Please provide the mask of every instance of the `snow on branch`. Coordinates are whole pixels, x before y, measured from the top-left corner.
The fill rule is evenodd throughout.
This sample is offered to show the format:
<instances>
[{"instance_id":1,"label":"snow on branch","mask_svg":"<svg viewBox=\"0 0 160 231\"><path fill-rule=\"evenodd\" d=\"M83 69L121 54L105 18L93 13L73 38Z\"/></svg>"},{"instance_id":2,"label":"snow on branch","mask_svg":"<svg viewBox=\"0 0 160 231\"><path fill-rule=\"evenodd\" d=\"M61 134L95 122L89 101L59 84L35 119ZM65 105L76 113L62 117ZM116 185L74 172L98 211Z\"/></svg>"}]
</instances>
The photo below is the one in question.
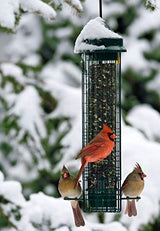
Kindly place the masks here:
<instances>
[{"instance_id":1,"label":"snow on branch","mask_svg":"<svg viewBox=\"0 0 160 231\"><path fill-rule=\"evenodd\" d=\"M0 0L0 26L4 28L10 29L14 29L15 23L16 25L16 20L17 16L19 13L19 5L18 0L13 1L11 0L5 0L7 1Z\"/></svg>"},{"instance_id":2,"label":"snow on branch","mask_svg":"<svg viewBox=\"0 0 160 231\"><path fill-rule=\"evenodd\" d=\"M47 2L49 3L44 2L44 0L17 0L0 0L0 27L6 30L13 32L15 28L19 21L22 12L27 12L37 14L41 16L45 19L49 21L51 21L55 19L57 14L55 8L54 10L54 5L56 9L56 5L52 4L52 1ZM81 12L82 10L82 6L79 0L64 0L59 2L59 4L64 5L62 4L67 3L70 7L74 8L77 12Z\"/></svg>"},{"instance_id":3,"label":"snow on branch","mask_svg":"<svg viewBox=\"0 0 160 231\"><path fill-rule=\"evenodd\" d=\"M152 11L156 9L157 3L157 1L155 0L146 0L145 5L146 8L152 10Z\"/></svg>"},{"instance_id":4,"label":"snow on branch","mask_svg":"<svg viewBox=\"0 0 160 231\"><path fill-rule=\"evenodd\" d=\"M43 17L48 20L52 20L55 19L56 15L56 13L54 9L52 7L45 3L40 0L16 0L4 0L6 1L0 0L0 25L1 27L12 31L15 30L15 27L18 22L20 18L20 14L21 14L20 10L27 12L35 13L39 14Z\"/></svg>"},{"instance_id":5,"label":"snow on branch","mask_svg":"<svg viewBox=\"0 0 160 231\"><path fill-rule=\"evenodd\" d=\"M71 207L69 201L64 200L61 198L56 198L49 196L45 195L44 193L40 192L36 194L31 194L29 200L25 199L22 193L22 188L20 183L16 181L4 181L4 178L2 172L0 172L0 215L3 215L7 220L9 224L13 227L15 231L48 231L53 230L57 231L62 230L68 230L75 231L75 226ZM87 222L86 225L85 230L91 231L97 229L95 230L107 231L105 230L116 231L114 230L121 231L127 231L125 227L121 224L117 222L111 222L107 224L100 224L91 222Z\"/></svg>"},{"instance_id":6,"label":"snow on branch","mask_svg":"<svg viewBox=\"0 0 160 231\"><path fill-rule=\"evenodd\" d=\"M26 0L28 1L24 0L20 0L20 4L22 9L25 11L38 14L42 16L47 20L54 20L56 16L56 12L52 7L45 3L40 0Z\"/></svg>"},{"instance_id":7,"label":"snow on branch","mask_svg":"<svg viewBox=\"0 0 160 231\"><path fill-rule=\"evenodd\" d=\"M83 9L81 4L79 0L64 0L65 2L79 13L83 10L81 9Z\"/></svg>"},{"instance_id":8,"label":"snow on branch","mask_svg":"<svg viewBox=\"0 0 160 231\"><path fill-rule=\"evenodd\" d=\"M54 9L51 1L47 3L42 0L15 0L0 0L0 27L4 29L5 30L12 32L16 29L15 28L19 21L22 12L27 12L37 14L41 16L48 21L52 21L56 18L57 12L56 14L56 9ZM67 4L78 12L82 12L82 6L79 0L63 0L63 1L59 3L62 4L67 3ZM56 8L56 4L55 7Z\"/></svg>"},{"instance_id":9,"label":"snow on branch","mask_svg":"<svg viewBox=\"0 0 160 231\"><path fill-rule=\"evenodd\" d=\"M41 192L37 194L33 194L30 196L30 200L26 201L22 193L22 188L20 183L16 181L4 181L4 178L2 172L0 172L0 215L2 215L15 230L22 231L28 231L49 230L54 229L60 226L64 223L73 226L72 215L70 206L69 202L65 201L61 198L55 198L47 196ZM65 214L69 214L69 216L63 217L59 216L62 211L62 207ZM56 215L55 213L56 210Z\"/></svg>"}]
</instances>

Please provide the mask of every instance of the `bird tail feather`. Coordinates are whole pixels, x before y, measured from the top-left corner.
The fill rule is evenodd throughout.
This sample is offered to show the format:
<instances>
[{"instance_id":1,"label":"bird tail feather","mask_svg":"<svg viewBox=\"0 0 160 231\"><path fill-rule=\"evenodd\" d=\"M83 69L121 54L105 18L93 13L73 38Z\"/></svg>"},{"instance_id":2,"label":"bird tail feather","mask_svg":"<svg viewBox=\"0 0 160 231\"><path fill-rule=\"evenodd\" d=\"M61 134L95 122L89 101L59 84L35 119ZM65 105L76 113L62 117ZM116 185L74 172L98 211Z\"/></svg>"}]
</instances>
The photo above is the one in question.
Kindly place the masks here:
<instances>
[{"instance_id":1,"label":"bird tail feather","mask_svg":"<svg viewBox=\"0 0 160 231\"><path fill-rule=\"evenodd\" d=\"M84 226L85 226L85 224L81 211L78 201L72 201L71 204L73 212L75 224L77 227Z\"/></svg>"},{"instance_id":2,"label":"bird tail feather","mask_svg":"<svg viewBox=\"0 0 160 231\"><path fill-rule=\"evenodd\" d=\"M83 161L82 159L82 164L80 169L78 173L78 175L76 179L76 181L74 187L74 188L78 185L79 179L82 173L83 169L87 163L87 161L85 160Z\"/></svg>"},{"instance_id":3,"label":"bird tail feather","mask_svg":"<svg viewBox=\"0 0 160 231\"><path fill-rule=\"evenodd\" d=\"M137 215L137 211L136 207L135 200L133 200L131 201L132 215L135 216Z\"/></svg>"},{"instance_id":4,"label":"bird tail feather","mask_svg":"<svg viewBox=\"0 0 160 231\"><path fill-rule=\"evenodd\" d=\"M135 200L129 201L131 200L127 200L127 206L126 204L125 214L128 214L129 217L134 216L138 215L137 214L137 211L135 203Z\"/></svg>"}]
</instances>

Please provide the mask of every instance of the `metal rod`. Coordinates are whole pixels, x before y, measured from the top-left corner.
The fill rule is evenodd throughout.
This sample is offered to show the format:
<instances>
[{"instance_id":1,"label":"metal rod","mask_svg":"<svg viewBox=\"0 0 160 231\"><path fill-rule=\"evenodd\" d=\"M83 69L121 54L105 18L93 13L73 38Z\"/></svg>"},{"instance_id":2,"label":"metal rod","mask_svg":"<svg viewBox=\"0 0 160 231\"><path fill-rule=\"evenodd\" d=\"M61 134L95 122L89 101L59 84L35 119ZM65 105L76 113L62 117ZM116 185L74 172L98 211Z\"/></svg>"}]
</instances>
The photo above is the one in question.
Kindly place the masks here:
<instances>
[{"instance_id":1,"label":"metal rod","mask_svg":"<svg viewBox=\"0 0 160 231\"><path fill-rule=\"evenodd\" d=\"M122 197L121 200L137 200L141 199L141 197ZM71 198L65 197L64 200L72 200L79 201L83 201L83 198ZM111 198L110 200L112 200ZM114 200L115 200L115 199L114 198Z\"/></svg>"},{"instance_id":2,"label":"metal rod","mask_svg":"<svg viewBox=\"0 0 160 231\"><path fill-rule=\"evenodd\" d=\"M122 197L121 200L137 200L141 199L141 197Z\"/></svg>"},{"instance_id":3,"label":"metal rod","mask_svg":"<svg viewBox=\"0 0 160 231\"><path fill-rule=\"evenodd\" d=\"M99 0L99 14L102 19L102 0Z\"/></svg>"},{"instance_id":4,"label":"metal rod","mask_svg":"<svg viewBox=\"0 0 160 231\"><path fill-rule=\"evenodd\" d=\"M81 198L71 198L65 197L64 200L72 200L79 201L83 201L83 199Z\"/></svg>"}]
</instances>

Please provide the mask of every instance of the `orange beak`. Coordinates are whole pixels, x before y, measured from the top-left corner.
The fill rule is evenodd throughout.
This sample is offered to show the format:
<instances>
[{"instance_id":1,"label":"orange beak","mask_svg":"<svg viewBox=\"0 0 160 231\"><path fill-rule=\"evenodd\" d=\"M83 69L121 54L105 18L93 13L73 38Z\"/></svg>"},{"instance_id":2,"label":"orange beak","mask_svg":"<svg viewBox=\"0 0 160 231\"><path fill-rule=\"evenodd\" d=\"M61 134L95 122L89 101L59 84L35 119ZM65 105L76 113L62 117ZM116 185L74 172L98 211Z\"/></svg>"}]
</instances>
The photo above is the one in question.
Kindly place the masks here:
<instances>
[{"instance_id":1,"label":"orange beak","mask_svg":"<svg viewBox=\"0 0 160 231\"><path fill-rule=\"evenodd\" d=\"M147 175L143 173L142 176L143 178L147 177Z\"/></svg>"},{"instance_id":2,"label":"orange beak","mask_svg":"<svg viewBox=\"0 0 160 231\"><path fill-rule=\"evenodd\" d=\"M113 139L117 138L115 137L117 136L113 133L113 135L109 136Z\"/></svg>"}]
</instances>

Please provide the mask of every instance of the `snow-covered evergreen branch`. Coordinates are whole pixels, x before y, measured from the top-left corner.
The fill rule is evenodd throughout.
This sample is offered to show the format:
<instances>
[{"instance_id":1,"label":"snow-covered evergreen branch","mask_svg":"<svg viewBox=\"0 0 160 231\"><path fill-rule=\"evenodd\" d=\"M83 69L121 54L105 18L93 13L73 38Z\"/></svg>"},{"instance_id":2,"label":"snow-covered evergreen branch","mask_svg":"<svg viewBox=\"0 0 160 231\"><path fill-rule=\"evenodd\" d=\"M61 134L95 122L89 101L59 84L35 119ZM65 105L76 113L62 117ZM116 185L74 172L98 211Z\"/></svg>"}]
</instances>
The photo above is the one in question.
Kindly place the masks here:
<instances>
[{"instance_id":1,"label":"snow-covered evergreen branch","mask_svg":"<svg viewBox=\"0 0 160 231\"><path fill-rule=\"evenodd\" d=\"M57 14L57 11L61 9L60 5L61 6L63 6L65 2L66 3L77 12L81 12L82 10L82 6L80 0L62 0L64 1L59 0L58 3L53 3L56 1L40 0L12 0L0 0L0 28L6 31L11 32L15 31L16 27L17 23L18 24L22 14L26 12L37 14L41 16L48 21L52 21L56 18Z\"/></svg>"}]
</instances>

